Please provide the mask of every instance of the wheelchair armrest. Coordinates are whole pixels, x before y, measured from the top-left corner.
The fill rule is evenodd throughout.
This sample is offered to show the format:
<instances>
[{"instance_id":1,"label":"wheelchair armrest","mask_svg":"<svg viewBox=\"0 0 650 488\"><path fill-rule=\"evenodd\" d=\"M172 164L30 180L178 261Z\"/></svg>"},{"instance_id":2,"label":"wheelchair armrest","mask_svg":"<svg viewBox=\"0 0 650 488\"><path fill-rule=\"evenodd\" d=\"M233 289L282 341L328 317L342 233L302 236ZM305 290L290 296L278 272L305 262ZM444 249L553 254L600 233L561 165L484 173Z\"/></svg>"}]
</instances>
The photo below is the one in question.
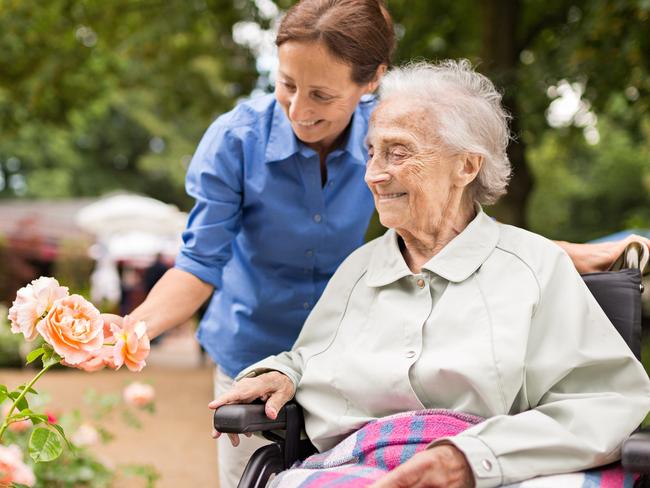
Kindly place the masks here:
<instances>
[{"instance_id":1,"label":"wheelchair armrest","mask_svg":"<svg viewBox=\"0 0 650 488\"><path fill-rule=\"evenodd\" d=\"M622 465L626 470L638 473L650 473L650 429L644 429L632 434L624 443L622 447Z\"/></svg>"},{"instance_id":2,"label":"wheelchair armrest","mask_svg":"<svg viewBox=\"0 0 650 488\"><path fill-rule=\"evenodd\" d=\"M278 413L276 420L269 419L265 413L265 405L262 403L253 403L251 404L234 404L224 405L214 411L214 426L217 431L225 433L247 433L286 429L287 421L287 405L283 406Z\"/></svg>"}]
</instances>

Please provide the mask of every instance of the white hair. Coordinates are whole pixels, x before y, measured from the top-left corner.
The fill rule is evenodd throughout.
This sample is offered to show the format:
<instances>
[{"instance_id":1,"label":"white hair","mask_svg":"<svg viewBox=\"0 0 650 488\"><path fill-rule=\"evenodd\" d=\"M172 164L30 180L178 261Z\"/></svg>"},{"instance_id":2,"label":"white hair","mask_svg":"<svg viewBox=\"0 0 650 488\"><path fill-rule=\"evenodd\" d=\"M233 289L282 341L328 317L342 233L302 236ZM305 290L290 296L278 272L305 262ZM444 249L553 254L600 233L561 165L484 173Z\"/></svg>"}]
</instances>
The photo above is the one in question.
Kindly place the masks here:
<instances>
[{"instance_id":1,"label":"white hair","mask_svg":"<svg viewBox=\"0 0 650 488\"><path fill-rule=\"evenodd\" d=\"M381 100L397 96L405 100L412 99L430 108L437 123L436 134L446 146L453 150L481 155L484 159L480 172L469 188L474 201L484 204L494 204L506 191L511 172L511 166L506 150L510 137L508 125L509 116L501 103L502 96L488 78L474 70L468 60L446 60L438 63L416 62L395 68L384 76L379 91Z\"/></svg>"}]
</instances>

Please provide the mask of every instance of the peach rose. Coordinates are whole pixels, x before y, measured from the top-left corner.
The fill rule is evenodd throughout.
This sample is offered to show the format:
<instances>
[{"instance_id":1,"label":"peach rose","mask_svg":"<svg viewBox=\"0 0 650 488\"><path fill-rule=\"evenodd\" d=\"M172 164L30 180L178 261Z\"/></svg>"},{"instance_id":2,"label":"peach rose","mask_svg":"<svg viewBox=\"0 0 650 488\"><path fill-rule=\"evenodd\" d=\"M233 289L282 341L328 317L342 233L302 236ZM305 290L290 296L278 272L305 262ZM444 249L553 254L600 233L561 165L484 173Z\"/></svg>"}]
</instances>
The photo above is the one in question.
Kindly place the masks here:
<instances>
[{"instance_id":1,"label":"peach rose","mask_svg":"<svg viewBox=\"0 0 650 488\"><path fill-rule=\"evenodd\" d=\"M44 338L64 360L67 364L76 365L90 359L94 353L102 348L104 339L103 329L104 325L99 311L89 302L79 295L70 295L55 302L47 315L37 326L37 330Z\"/></svg>"},{"instance_id":2,"label":"peach rose","mask_svg":"<svg viewBox=\"0 0 650 488\"><path fill-rule=\"evenodd\" d=\"M19 420L21 421L13 422L8 425L8 429L13 432L19 433L28 430L32 425L31 419ZM7 417L10 409L11 409L11 402L6 402L2 408L2 413L3 417ZM14 410L14 414L18 411Z\"/></svg>"},{"instance_id":3,"label":"peach rose","mask_svg":"<svg viewBox=\"0 0 650 488\"><path fill-rule=\"evenodd\" d=\"M50 309L55 301L68 295L68 288L59 285L56 279L48 277L40 277L21 289L17 293L16 298L8 312L8 318L11 324L11 329L13 333L23 333L27 341L31 341L36 338L37 334L36 327L38 323Z\"/></svg>"},{"instance_id":4,"label":"peach rose","mask_svg":"<svg viewBox=\"0 0 650 488\"><path fill-rule=\"evenodd\" d=\"M123 397L125 402L130 405L137 407L143 407L148 405L153 402L155 395L155 391L152 385L136 382L132 382L123 391Z\"/></svg>"},{"instance_id":5,"label":"peach rose","mask_svg":"<svg viewBox=\"0 0 650 488\"><path fill-rule=\"evenodd\" d=\"M22 453L19 447L15 445L5 446L0 445L0 487L5 487L12 486L13 483L20 483L29 486L33 486L36 482L35 476L30 467L23 463L22 458Z\"/></svg>"},{"instance_id":6,"label":"peach rose","mask_svg":"<svg viewBox=\"0 0 650 488\"><path fill-rule=\"evenodd\" d=\"M149 339L146 333L146 324L142 321L136 321L127 315L123 317L122 328L116 324L112 323L111 328L115 340L114 351L114 362L117 370L124 364L125 364L129 370L136 372L141 371L146 364L145 360L150 351L150 344Z\"/></svg>"}]
</instances>

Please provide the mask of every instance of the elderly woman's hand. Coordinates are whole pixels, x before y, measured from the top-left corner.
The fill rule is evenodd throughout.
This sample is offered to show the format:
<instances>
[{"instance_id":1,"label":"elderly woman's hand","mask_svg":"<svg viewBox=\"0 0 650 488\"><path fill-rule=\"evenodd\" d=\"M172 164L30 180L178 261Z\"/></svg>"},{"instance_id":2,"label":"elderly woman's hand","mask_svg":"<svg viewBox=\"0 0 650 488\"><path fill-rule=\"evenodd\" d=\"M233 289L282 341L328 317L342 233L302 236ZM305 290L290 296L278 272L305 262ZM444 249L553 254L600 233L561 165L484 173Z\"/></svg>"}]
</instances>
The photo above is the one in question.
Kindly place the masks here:
<instances>
[{"instance_id":1,"label":"elderly woman's hand","mask_svg":"<svg viewBox=\"0 0 650 488\"><path fill-rule=\"evenodd\" d=\"M261 375L249 378L244 378L236 382L231 389L216 398L208 404L208 407L215 410L224 405L229 404L233 404L250 403L255 400L260 399L265 402L265 412L268 418L275 419L279 411L284 405L288 401L294 396L295 392L294 386L291 380L285 374L275 371L261 374ZM228 435L233 446L239 446L239 436L236 434L228 434ZM211 437L217 438L222 434L214 429Z\"/></svg>"},{"instance_id":2,"label":"elderly woman's hand","mask_svg":"<svg viewBox=\"0 0 650 488\"><path fill-rule=\"evenodd\" d=\"M471 488L475 486L473 474L464 454L453 445L441 445L425 450L415 455L409 460L392 471L373 485L372 488L404 488L408 487L419 488Z\"/></svg>"}]
</instances>

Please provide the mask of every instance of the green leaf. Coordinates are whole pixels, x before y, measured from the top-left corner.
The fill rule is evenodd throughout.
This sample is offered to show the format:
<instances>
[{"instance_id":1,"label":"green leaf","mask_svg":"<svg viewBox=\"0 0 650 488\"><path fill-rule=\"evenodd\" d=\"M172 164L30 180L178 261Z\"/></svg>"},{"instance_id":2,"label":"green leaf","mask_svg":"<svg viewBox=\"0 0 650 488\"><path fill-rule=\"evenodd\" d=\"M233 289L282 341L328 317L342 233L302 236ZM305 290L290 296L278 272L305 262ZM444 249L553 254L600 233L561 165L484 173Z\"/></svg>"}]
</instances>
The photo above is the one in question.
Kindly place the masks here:
<instances>
[{"instance_id":1,"label":"green leaf","mask_svg":"<svg viewBox=\"0 0 650 488\"><path fill-rule=\"evenodd\" d=\"M35 349L28 354L26 358L26 364L29 364L34 361L40 357L44 354L45 354L45 349L42 347L38 347L40 348Z\"/></svg>"},{"instance_id":2,"label":"green leaf","mask_svg":"<svg viewBox=\"0 0 650 488\"><path fill-rule=\"evenodd\" d=\"M61 437L55 432L46 428L36 428L32 433L29 442L29 453L34 462L48 462L56 459L61 455L62 451Z\"/></svg>"},{"instance_id":3,"label":"green leaf","mask_svg":"<svg viewBox=\"0 0 650 488\"><path fill-rule=\"evenodd\" d=\"M31 420L33 424L42 423L47 421L47 415L35 413L29 409L25 409L11 416L13 417L22 418L27 417Z\"/></svg>"},{"instance_id":4,"label":"green leaf","mask_svg":"<svg viewBox=\"0 0 650 488\"><path fill-rule=\"evenodd\" d=\"M50 424L50 427L56 429L57 431L66 443L69 449L73 451L75 450L75 448L66 437L64 430L60 425L56 424Z\"/></svg>"},{"instance_id":5,"label":"green leaf","mask_svg":"<svg viewBox=\"0 0 650 488\"><path fill-rule=\"evenodd\" d=\"M57 354L54 350L50 348L46 348L44 344L43 348L46 350L42 356L43 367L46 368L52 366L61 362L62 357Z\"/></svg>"},{"instance_id":6,"label":"green leaf","mask_svg":"<svg viewBox=\"0 0 650 488\"><path fill-rule=\"evenodd\" d=\"M13 482L11 486L13 488L31 488L27 485Z\"/></svg>"},{"instance_id":7,"label":"green leaf","mask_svg":"<svg viewBox=\"0 0 650 488\"><path fill-rule=\"evenodd\" d=\"M38 392L32 388L31 387L26 391L29 393L38 395ZM21 385L17 387L17 390L21 392L25 389L26 385Z\"/></svg>"},{"instance_id":8,"label":"green leaf","mask_svg":"<svg viewBox=\"0 0 650 488\"><path fill-rule=\"evenodd\" d=\"M27 401L25 397L22 397L16 404L16 408L19 410L24 410L29 408L28 402ZM9 392L8 396L15 401L20 395L22 393L18 391L11 391L13 392Z\"/></svg>"},{"instance_id":9,"label":"green leaf","mask_svg":"<svg viewBox=\"0 0 650 488\"><path fill-rule=\"evenodd\" d=\"M0 404L1 404L5 401L8 396L8 391L5 385L0 385Z\"/></svg>"}]
</instances>

